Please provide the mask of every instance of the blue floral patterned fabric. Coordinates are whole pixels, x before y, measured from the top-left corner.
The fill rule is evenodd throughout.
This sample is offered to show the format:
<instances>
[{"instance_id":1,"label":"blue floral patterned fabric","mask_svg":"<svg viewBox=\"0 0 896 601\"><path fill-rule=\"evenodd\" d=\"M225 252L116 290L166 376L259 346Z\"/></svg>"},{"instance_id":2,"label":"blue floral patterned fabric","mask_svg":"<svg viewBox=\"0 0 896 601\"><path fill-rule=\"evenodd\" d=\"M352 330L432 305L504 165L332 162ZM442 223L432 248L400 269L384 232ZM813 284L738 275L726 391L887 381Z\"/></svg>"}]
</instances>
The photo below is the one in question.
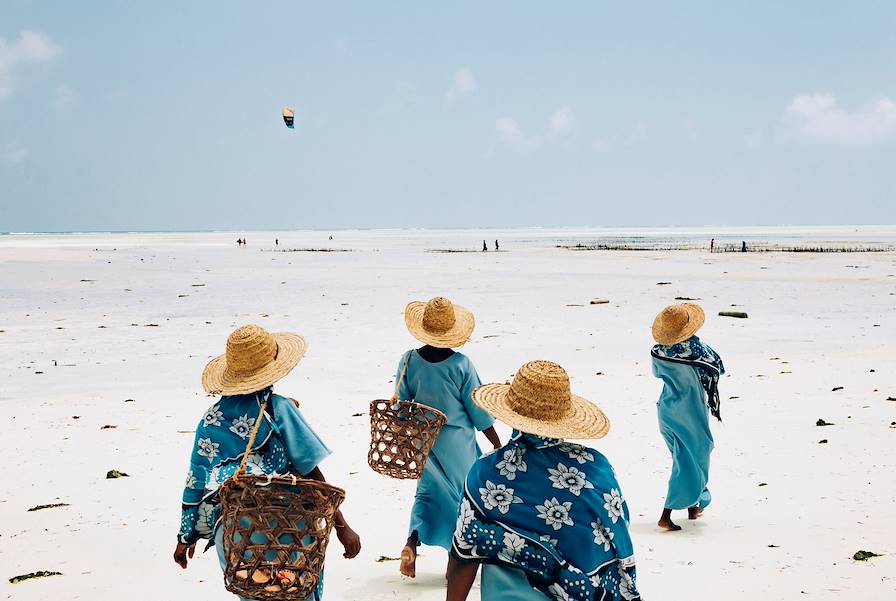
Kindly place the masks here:
<instances>
[{"instance_id":1,"label":"blue floral patterned fabric","mask_svg":"<svg viewBox=\"0 0 896 601\"><path fill-rule=\"evenodd\" d=\"M266 411L246 463L247 473L262 475L277 475L293 472L299 475L307 475L331 452L307 423L292 400L275 394L268 389L254 394L223 397L206 411L197 428L183 495L181 524L178 539L181 543L192 544L203 538L213 540L215 527L220 517L220 507L217 491L238 469L263 402L268 397L273 416Z\"/></svg>"},{"instance_id":2,"label":"blue floral patterned fabric","mask_svg":"<svg viewBox=\"0 0 896 601\"><path fill-rule=\"evenodd\" d=\"M595 600L638 600L633 545L628 530L629 511L612 468L607 459L598 451L580 445L523 434L516 436L501 449L478 460L469 472L451 551L462 560L472 560L523 569L530 585L556 600L590 601Z\"/></svg>"},{"instance_id":3,"label":"blue floral patterned fabric","mask_svg":"<svg viewBox=\"0 0 896 601\"><path fill-rule=\"evenodd\" d=\"M651 355L656 359L687 364L695 369L706 395L706 402L712 415L721 421L720 408L720 396L718 390L718 383L720 376L725 374L725 369L722 359L715 350L695 336L670 346L656 344L651 351Z\"/></svg>"}]
</instances>

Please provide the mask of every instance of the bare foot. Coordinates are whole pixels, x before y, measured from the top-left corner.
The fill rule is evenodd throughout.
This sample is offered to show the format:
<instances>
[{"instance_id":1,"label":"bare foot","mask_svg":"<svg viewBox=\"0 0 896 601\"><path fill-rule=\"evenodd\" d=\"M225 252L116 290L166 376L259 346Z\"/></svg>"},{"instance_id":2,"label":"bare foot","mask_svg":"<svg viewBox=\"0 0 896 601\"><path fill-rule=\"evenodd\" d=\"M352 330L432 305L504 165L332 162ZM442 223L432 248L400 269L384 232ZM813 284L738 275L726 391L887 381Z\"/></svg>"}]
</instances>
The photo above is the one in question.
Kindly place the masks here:
<instances>
[{"instance_id":1,"label":"bare foot","mask_svg":"<svg viewBox=\"0 0 896 601\"><path fill-rule=\"evenodd\" d=\"M692 507L688 509L688 520L695 520L699 518L702 514L704 510L699 507Z\"/></svg>"},{"instance_id":2,"label":"bare foot","mask_svg":"<svg viewBox=\"0 0 896 601\"><path fill-rule=\"evenodd\" d=\"M408 544L401 552L400 561L400 571L402 575L412 578L415 578L416 574L416 549Z\"/></svg>"},{"instance_id":3,"label":"bare foot","mask_svg":"<svg viewBox=\"0 0 896 601\"><path fill-rule=\"evenodd\" d=\"M671 521L671 517L667 517L663 516L658 522L659 527L669 531L678 531L682 529L680 526Z\"/></svg>"}]
</instances>

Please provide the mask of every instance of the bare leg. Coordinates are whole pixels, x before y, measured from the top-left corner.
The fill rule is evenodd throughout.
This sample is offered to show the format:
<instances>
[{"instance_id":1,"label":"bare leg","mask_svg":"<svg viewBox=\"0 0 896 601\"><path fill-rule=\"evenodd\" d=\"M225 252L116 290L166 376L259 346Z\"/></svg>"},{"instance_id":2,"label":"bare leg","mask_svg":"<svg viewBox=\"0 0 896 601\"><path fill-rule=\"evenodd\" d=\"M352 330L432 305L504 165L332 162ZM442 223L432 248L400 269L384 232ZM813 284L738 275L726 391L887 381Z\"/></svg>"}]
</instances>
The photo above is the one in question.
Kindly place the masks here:
<instances>
[{"instance_id":1,"label":"bare leg","mask_svg":"<svg viewBox=\"0 0 896 601\"><path fill-rule=\"evenodd\" d=\"M676 524L672 521L671 516L672 509L664 508L660 518L658 522L658 526L667 530L672 531L676 531L681 530L681 527Z\"/></svg>"},{"instance_id":2,"label":"bare leg","mask_svg":"<svg viewBox=\"0 0 896 601\"><path fill-rule=\"evenodd\" d=\"M702 514L704 510L698 506L688 508L688 520L695 520L699 518Z\"/></svg>"},{"instance_id":3,"label":"bare leg","mask_svg":"<svg viewBox=\"0 0 896 601\"><path fill-rule=\"evenodd\" d=\"M417 548L419 544L418 535L415 530L408 539L404 548L401 553L400 560L400 571L402 575L412 578L416 577L416 568Z\"/></svg>"}]
</instances>

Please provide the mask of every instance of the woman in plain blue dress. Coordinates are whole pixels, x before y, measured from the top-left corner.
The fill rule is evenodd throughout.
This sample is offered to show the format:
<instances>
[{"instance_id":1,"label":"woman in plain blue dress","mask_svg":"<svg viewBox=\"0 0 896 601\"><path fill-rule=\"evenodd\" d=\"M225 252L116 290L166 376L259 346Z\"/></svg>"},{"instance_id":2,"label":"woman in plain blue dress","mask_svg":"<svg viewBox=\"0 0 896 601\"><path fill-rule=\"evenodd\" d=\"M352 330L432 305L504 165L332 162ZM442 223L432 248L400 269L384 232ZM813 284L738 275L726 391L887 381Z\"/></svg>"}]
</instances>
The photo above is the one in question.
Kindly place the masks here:
<instances>
[{"instance_id":1,"label":"woman in plain blue dress","mask_svg":"<svg viewBox=\"0 0 896 601\"><path fill-rule=\"evenodd\" d=\"M672 511L687 509L689 520L697 519L709 505L711 497L708 487L710 457L714 444L709 424L710 413L721 421L718 387L719 377L726 372L721 359L714 350L695 335L705 320L705 314L699 306L691 304L669 306L657 316L652 330L657 343L651 350L654 375L663 381L663 388L657 403L660 431L672 456L673 462L664 508L658 523L661 528L673 531L682 529L670 519Z\"/></svg>"},{"instance_id":2,"label":"woman in plain blue dress","mask_svg":"<svg viewBox=\"0 0 896 601\"><path fill-rule=\"evenodd\" d=\"M401 554L400 571L406 576L415 578L417 547L421 544L441 547L450 550L466 476L471 466L482 454L476 439L476 430L482 431L496 449L500 447L500 441L493 427L494 419L472 402L472 392L482 383L469 357L451 350L466 344L476 323L472 313L441 296L426 302L413 302L408 305L405 312L406 325L413 336L426 345L420 348L406 352L399 363L396 377L398 397L437 409L446 415L447 419L428 457L423 474L418 483L411 515L406 544Z\"/></svg>"}]
</instances>

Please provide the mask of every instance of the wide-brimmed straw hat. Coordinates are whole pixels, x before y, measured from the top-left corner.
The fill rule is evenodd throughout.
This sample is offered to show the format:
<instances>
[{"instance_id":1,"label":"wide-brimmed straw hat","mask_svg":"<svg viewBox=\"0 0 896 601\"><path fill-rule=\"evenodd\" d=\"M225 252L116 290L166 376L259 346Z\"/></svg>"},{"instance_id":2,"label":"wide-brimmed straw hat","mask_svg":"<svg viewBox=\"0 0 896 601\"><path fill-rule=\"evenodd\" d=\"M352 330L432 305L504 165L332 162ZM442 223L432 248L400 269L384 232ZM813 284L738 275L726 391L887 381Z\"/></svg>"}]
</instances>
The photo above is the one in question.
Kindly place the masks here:
<instances>
[{"instance_id":1,"label":"wide-brimmed straw hat","mask_svg":"<svg viewBox=\"0 0 896 601\"><path fill-rule=\"evenodd\" d=\"M257 325L247 325L239 328L229 335L226 346L226 353L214 359L207 364L202 376L202 385L209 395L231 395L246 394L265 389L284 377L296 366L306 352L307 346L305 339L300 335L289 333L270 333Z\"/></svg>"},{"instance_id":2,"label":"wide-brimmed straw hat","mask_svg":"<svg viewBox=\"0 0 896 601\"><path fill-rule=\"evenodd\" d=\"M691 303L684 303L668 306L655 318L652 328L652 334L655 341L664 346L670 346L688 339L694 335L703 325L705 321L705 314L701 306Z\"/></svg>"},{"instance_id":3,"label":"wide-brimmed straw hat","mask_svg":"<svg viewBox=\"0 0 896 601\"><path fill-rule=\"evenodd\" d=\"M469 339L475 327L475 317L469 310L454 304L449 299L442 297L437 297L425 302L416 301L408 304L405 310L405 322L410 333L418 340L433 347L444 348L457 348L463 346Z\"/></svg>"},{"instance_id":4,"label":"wide-brimmed straw hat","mask_svg":"<svg viewBox=\"0 0 896 601\"><path fill-rule=\"evenodd\" d=\"M473 393L474 402L491 415L519 431L544 437L564 439L596 439L605 437L611 427L607 416L592 402L572 394L569 377L566 371L556 363L540 360L527 363L520 368L510 384L490 384L479 387Z\"/></svg>"}]
</instances>

